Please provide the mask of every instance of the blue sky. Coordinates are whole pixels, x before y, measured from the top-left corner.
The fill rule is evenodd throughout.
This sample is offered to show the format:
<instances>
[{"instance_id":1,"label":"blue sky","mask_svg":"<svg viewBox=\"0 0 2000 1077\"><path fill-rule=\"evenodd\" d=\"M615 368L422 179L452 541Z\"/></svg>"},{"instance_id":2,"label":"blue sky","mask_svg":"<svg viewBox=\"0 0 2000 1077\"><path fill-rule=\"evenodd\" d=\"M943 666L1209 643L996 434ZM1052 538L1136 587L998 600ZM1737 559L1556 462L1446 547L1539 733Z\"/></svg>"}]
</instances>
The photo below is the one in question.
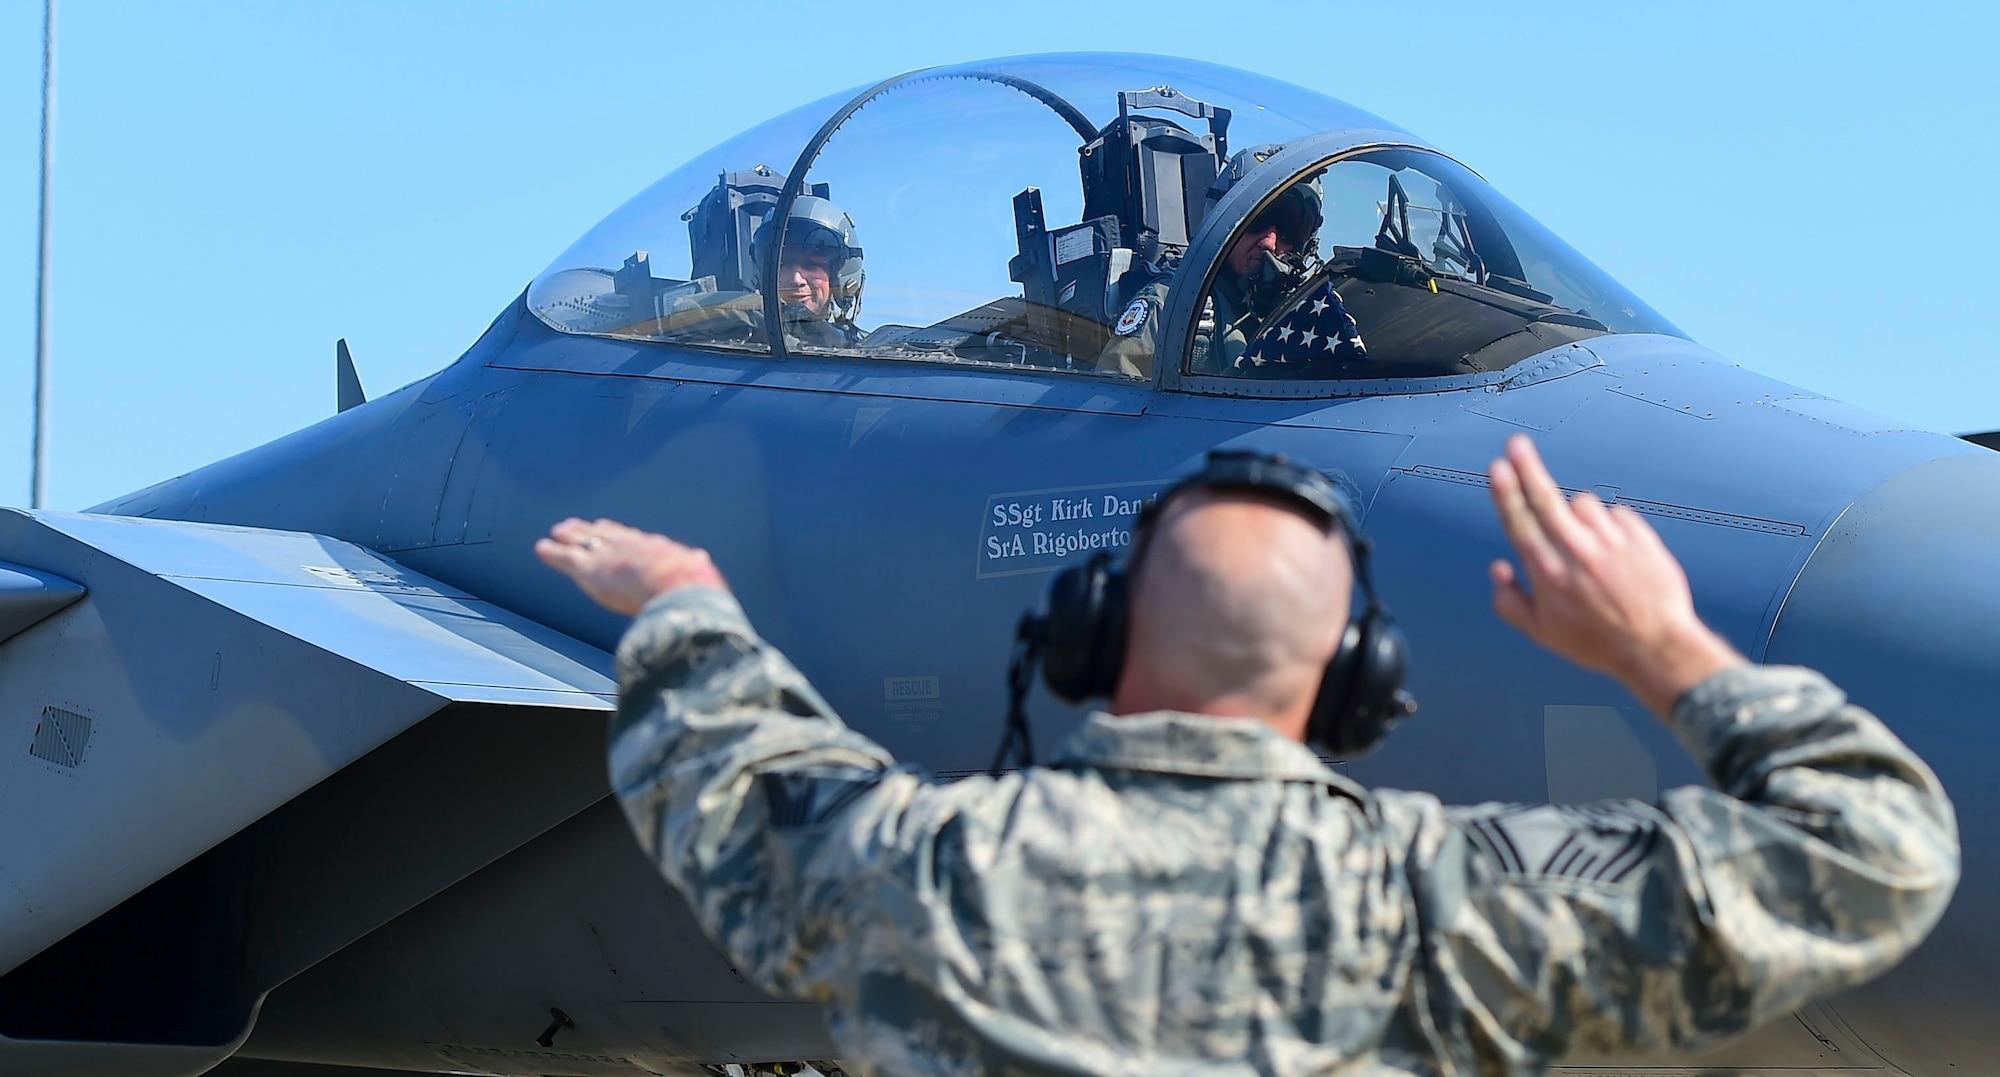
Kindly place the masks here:
<instances>
[{"instance_id":1,"label":"blue sky","mask_svg":"<svg viewBox=\"0 0 2000 1077\"><path fill-rule=\"evenodd\" d=\"M454 358L541 267L613 207L685 159L753 123L834 90L916 66L1022 52L1103 49L1172 53L1263 71L1385 115L1458 156L1702 342L1752 369L1939 430L2000 429L2000 351L1989 316L2000 233L1990 194L2000 157L2000 83L1989 56L2000 18L1976 4L1327 4L1181 3L845 4L205 3L174 6L67 0L61 12L52 507L78 508L259 444L325 416L334 404L333 341L347 336L371 395L426 375ZM27 500L41 3L7 0L0 7L0 504Z\"/></svg>"}]
</instances>

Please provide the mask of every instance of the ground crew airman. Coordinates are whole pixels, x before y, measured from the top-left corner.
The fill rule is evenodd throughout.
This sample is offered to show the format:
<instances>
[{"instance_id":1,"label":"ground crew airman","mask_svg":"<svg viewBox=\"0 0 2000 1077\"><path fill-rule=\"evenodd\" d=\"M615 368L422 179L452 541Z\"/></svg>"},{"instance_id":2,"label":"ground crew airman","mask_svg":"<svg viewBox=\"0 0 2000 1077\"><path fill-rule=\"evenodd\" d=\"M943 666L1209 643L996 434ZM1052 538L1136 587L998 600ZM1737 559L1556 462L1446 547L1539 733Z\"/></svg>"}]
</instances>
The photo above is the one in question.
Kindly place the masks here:
<instances>
[{"instance_id":1,"label":"ground crew airman","mask_svg":"<svg viewBox=\"0 0 2000 1077\"><path fill-rule=\"evenodd\" d=\"M536 550L607 608L639 615L618 651L622 701L609 739L613 785L642 844L736 966L772 992L823 1002L843 1056L873 1073L1538 1073L1568 1048L1682 1049L1713 1042L1883 971L1918 943L1940 916L1959 875L1954 813L1933 774L1883 725L1810 670L1753 667L1697 619L1681 567L1641 517L1582 494L1567 502L1524 438L1489 470L1494 499L1521 563L1493 566L1498 613L1551 651L1620 680L1679 735L1716 787L1674 789L1655 804L1447 808L1431 795L1362 788L1327 767L1299 741L1350 604L1347 545L1269 497L1212 488L1177 494L1151 522L1143 564L1131 578L1130 628L1111 712L1090 716L1056 767L934 784L843 724L799 673L752 629L705 553L610 522L563 521Z\"/></svg>"}]
</instances>

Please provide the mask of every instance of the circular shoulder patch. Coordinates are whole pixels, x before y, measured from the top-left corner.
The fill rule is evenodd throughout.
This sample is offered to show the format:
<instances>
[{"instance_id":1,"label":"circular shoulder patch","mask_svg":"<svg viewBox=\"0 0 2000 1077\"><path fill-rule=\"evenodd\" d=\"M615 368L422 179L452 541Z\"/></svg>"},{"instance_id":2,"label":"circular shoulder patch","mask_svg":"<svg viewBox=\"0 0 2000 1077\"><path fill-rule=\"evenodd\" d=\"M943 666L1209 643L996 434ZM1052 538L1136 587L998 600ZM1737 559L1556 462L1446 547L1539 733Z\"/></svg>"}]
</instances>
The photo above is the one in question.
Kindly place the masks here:
<instances>
[{"instance_id":1,"label":"circular shoulder patch","mask_svg":"<svg viewBox=\"0 0 2000 1077\"><path fill-rule=\"evenodd\" d=\"M1144 299L1134 299L1123 311L1114 326L1114 332L1120 336L1130 336L1141 328L1149 316L1150 307Z\"/></svg>"}]
</instances>

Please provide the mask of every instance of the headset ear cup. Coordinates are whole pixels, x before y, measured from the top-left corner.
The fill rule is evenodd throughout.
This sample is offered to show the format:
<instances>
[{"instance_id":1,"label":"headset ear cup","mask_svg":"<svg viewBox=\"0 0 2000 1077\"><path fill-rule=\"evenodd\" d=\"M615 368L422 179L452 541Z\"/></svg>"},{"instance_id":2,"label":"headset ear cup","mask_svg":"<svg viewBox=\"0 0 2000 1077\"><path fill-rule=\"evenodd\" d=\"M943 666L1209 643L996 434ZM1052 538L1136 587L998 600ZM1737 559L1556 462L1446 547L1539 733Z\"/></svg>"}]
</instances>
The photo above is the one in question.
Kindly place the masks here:
<instances>
[{"instance_id":1,"label":"headset ear cup","mask_svg":"<svg viewBox=\"0 0 2000 1077\"><path fill-rule=\"evenodd\" d=\"M1102 610L1096 647L1091 696L1108 700L1114 696L1122 673L1127 639L1129 604L1126 573L1121 566L1107 565L1102 591Z\"/></svg>"},{"instance_id":2,"label":"headset ear cup","mask_svg":"<svg viewBox=\"0 0 2000 1077\"><path fill-rule=\"evenodd\" d=\"M1124 574L1108 554L1100 553L1084 564L1063 570L1052 580L1047 594L1042 659L1044 682L1055 697L1071 703L1112 694L1122 665L1126 612Z\"/></svg>"},{"instance_id":3,"label":"headset ear cup","mask_svg":"<svg viewBox=\"0 0 2000 1077\"><path fill-rule=\"evenodd\" d=\"M1312 710L1309 715L1306 733L1307 741L1336 756L1344 756L1342 726L1362 649L1363 627L1358 619L1351 619L1344 630L1340 642L1323 673Z\"/></svg>"},{"instance_id":4,"label":"headset ear cup","mask_svg":"<svg viewBox=\"0 0 2000 1077\"><path fill-rule=\"evenodd\" d=\"M1378 607L1350 621L1338 649L1328 665L1308 724L1307 739L1338 758L1353 758L1371 750L1413 706L1402 686L1407 666L1407 642L1401 630L1387 614Z\"/></svg>"},{"instance_id":5,"label":"headset ear cup","mask_svg":"<svg viewBox=\"0 0 2000 1077\"><path fill-rule=\"evenodd\" d=\"M1402 631L1386 613L1378 610L1369 616L1347 722L1353 732L1351 754L1362 754L1376 746L1414 706L1403 687L1407 666L1408 645Z\"/></svg>"}]
</instances>

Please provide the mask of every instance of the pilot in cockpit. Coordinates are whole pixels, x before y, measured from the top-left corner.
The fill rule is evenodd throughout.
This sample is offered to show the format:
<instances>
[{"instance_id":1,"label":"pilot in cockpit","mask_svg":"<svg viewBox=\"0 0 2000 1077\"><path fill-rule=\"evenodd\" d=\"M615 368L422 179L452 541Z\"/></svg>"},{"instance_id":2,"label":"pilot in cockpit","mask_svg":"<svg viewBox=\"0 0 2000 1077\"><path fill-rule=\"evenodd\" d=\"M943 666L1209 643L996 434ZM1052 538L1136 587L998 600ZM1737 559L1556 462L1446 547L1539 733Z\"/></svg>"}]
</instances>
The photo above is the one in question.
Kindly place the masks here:
<instances>
[{"instance_id":1,"label":"pilot in cockpit","mask_svg":"<svg viewBox=\"0 0 2000 1077\"><path fill-rule=\"evenodd\" d=\"M700 204L688 212L692 269L688 282L670 282L665 288L648 278L655 317L640 324L640 331L651 338L728 345L765 343L763 271L775 230L774 211L786 179L783 175L761 166L750 171L725 173ZM786 344L808 348L847 348L859 343L863 335L856 324L866 275L854 220L830 200L827 184L813 184L795 198L788 214L775 284Z\"/></svg>"},{"instance_id":2,"label":"pilot in cockpit","mask_svg":"<svg viewBox=\"0 0 2000 1077\"><path fill-rule=\"evenodd\" d=\"M1244 353L1248 335L1304 277L1322 221L1320 186L1316 180L1292 185L1247 224L1222 261L1211 293L1212 309L1197 330L1191 373L1218 373L1229 369ZM1162 310L1178 273L1164 275L1142 287L1112 325L1112 336L1097 361L1098 371L1150 378ZM1245 150L1232 156L1208 192L1207 203L1212 208L1237 181L1283 147L1267 145Z\"/></svg>"},{"instance_id":3,"label":"pilot in cockpit","mask_svg":"<svg viewBox=\"0 0 2000 1077\"><path fill-rule=\"evenodd\" d=\"M788 341L811 347L841 348L858 344L862 335L855 323L865 279L863 257L852 218L827 199L805 194L794 201L780 254L777 285L782 319ZM774 225L767 221L757 232L752 252L759 265Z\"/></svg>"}]
</instances>

